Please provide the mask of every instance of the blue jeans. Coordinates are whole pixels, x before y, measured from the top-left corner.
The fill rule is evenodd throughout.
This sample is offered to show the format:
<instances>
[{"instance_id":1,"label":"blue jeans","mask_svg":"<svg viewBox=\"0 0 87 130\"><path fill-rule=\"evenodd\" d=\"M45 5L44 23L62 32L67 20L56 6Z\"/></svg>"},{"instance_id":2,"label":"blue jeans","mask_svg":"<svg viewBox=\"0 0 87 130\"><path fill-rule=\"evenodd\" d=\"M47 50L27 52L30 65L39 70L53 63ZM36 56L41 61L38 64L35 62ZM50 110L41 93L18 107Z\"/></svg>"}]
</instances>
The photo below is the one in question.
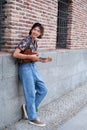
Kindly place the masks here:
<instances>
[{"instance_id":1,"label":"blue jeans","mask_svg":"<svg viewBox=\"0 0 87 130\"><path fill-rule=\"evenodd\" d=\"M47 93L47 89L43 81L39 75L39 73L38 73L34 63L29 63L27 64L23 64L19 65L19 76L22 83L22 85L24 93L25 100L27 109L28 117L29 120L33 120L37 119L37 116L36 107L37 109L43 99L46 95Z\"/></svg>"}]
</instances>

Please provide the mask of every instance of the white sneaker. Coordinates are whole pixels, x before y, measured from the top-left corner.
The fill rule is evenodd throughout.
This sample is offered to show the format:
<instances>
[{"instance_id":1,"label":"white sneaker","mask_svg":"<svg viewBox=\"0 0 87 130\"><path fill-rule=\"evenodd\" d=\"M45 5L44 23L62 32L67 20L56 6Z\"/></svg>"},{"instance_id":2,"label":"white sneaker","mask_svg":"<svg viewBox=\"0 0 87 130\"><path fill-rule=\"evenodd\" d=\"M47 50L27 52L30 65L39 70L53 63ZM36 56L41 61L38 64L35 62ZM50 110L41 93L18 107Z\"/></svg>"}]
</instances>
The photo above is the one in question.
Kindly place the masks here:
<instances>
[{"instance_id":1,"label":"white sneaker","mask_svg":"<svg viewBox=\"0 0 87 130\"><path fill-rule=\"evenodd\" d=\"M28 119L28 113L27 115L26 105L24 103L22 106L23 113L23 117L24 119Z\"/></svg>"},{"instance_id":2,"label":"white sneaker","mask_svg":"<svg viewBox=\"0 0 87 130\"><path fill-rule=\"evenodd\" d=\"M45 126L47 125L39 120L30 120L29 122L30 124L43 127L44 126Z\"/></svg>"}]
</instances>

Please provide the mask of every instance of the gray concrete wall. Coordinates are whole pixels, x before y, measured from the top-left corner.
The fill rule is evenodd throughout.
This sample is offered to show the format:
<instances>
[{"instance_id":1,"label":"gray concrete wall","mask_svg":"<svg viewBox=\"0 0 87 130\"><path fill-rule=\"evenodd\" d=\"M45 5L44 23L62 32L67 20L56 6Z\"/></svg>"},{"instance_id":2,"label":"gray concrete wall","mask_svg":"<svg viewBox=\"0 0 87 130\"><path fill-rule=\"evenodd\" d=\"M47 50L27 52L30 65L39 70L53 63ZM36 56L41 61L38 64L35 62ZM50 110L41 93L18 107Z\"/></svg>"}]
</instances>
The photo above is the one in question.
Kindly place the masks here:
<instances>
[{"instance_id":1,"label":"gray concrete wall","mask_svg":"<svg viewBox=\"0 0 87 130\"><path fill-rule=\"evenodd\" d=\"M39 54L44 57L46 56L49 56L53 58L53 61L48 63L37 63L36 65L39 71L48 88L48 93L41 106L42 106L69 92L71 90L76 88L83 84L87 81L87 50L60 50L58 51L45 52ZM17 74L18 67L16 63L15 65L15 61L10 54L3 54L1 55L0 56L0 128L1 128L7 125L16 121L21 118L21 106L24 101L22 89L20 82L18 79L18 72Z\"/></svg>"}]
</instances>

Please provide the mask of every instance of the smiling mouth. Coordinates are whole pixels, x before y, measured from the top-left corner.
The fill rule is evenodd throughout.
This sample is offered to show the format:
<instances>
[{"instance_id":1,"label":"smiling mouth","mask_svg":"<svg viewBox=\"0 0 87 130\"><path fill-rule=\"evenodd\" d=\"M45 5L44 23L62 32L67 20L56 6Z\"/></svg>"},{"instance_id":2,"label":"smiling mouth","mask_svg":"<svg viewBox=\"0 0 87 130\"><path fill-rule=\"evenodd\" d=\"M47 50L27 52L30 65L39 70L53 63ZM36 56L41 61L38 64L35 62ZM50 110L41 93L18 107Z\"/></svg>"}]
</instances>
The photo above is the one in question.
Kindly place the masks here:
<instances>
[{"instance_id":1,"label":"smiling mouth","mask_svg":"<svg viewBox=\"0 0 87 130\"><path fill-rule=\"evenodd\" d=\"M39 35L35 34L33 36L37 37Z\"/></svg>"}]
</instances>

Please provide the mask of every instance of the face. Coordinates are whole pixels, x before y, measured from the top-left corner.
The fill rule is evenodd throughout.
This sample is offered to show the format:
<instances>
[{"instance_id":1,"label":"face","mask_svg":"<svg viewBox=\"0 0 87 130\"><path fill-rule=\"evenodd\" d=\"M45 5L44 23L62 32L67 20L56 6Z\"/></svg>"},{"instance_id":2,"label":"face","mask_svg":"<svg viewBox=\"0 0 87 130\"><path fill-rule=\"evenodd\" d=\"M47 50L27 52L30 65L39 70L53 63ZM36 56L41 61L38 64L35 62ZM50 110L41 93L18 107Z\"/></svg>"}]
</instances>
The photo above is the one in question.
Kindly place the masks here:
<instances>
[{"instance_id":1,"label":"face","mask_svg":"<svg viewBox=\"0 0 87 130\"><path fill-rule=\"evenodd\" d=\"M31 32L31 35L33 39L35 39L41 35L40 28L39 27L35 27Z\"/></svg>"}]
</instances>

